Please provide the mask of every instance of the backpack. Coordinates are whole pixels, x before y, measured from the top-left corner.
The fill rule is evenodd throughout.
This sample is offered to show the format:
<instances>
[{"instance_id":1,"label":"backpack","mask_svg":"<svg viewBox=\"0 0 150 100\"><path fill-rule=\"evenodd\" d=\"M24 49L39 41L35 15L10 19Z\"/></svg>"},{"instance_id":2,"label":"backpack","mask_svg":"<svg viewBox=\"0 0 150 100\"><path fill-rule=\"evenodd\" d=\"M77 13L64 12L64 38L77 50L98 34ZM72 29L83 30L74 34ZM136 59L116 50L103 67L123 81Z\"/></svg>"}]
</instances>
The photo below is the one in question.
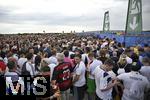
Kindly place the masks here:
<instances>
[{"instance_id":1,"label":"backpack","mask_svg":"<svg viewBox=\"0 0 150 100\"><path fill-rule=\"evenodd\" d=\"M21 70L21 75L30 75L30 72L28 70L27 72L26 65L27 62L26 61L23 65L23 66Z\"/></svg>"}]
</instances>

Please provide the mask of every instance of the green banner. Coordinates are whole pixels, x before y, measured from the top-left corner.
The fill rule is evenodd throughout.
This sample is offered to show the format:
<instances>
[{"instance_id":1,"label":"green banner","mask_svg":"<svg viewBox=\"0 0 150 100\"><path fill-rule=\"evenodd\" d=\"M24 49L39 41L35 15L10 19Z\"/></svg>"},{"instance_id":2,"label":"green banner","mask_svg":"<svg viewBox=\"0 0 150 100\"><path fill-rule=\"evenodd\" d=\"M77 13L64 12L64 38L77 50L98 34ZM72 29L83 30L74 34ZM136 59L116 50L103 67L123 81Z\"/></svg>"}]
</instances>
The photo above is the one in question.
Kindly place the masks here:
<instances>
[{"instance_id":1,"label":"green banner","mask_svg":"<svg viewBox=\"0 0 150 100\"><path fill-rule=\"evenodd\" d=\"M127 15L126 30L126 34L136 33L137 34L142 32L142 0L129 0L128 9Z\"/></svg>"},{"instance_id":2,"label":"green banner","mask_svg":"<svg viewBox=\"0 0 150 100\"><path fill-rule=\"evenodd\" d=\"M109 16L109 11L107 11L106 13L105 11L104 17L103 28L103 32L105 32L109 31L110 27Z\"/></svg>"}]
</instances>

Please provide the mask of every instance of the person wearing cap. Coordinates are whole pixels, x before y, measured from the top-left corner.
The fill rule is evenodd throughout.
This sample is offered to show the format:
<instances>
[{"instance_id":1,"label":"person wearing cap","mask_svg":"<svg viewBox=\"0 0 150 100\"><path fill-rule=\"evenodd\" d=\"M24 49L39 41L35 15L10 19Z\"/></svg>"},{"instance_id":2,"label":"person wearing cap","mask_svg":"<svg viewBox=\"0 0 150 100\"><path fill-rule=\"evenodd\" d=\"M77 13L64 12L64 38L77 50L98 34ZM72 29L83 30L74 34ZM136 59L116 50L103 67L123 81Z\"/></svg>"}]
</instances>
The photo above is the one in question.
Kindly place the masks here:
<instances>
[{"instance_id":1,"label":"person wearing cap","mask_svg":"<svg viewBox=\"0 0 150 100\"><path fill-rule=\"evenodd\" d=\"M96 87L96 93L97 97L96 95L96 100L112 100L112 88L118 84L120 83L116 81L112 81L114 80L112 79L110 74L107 72L111 71L114 65L114 61L112 59L108 59L104 62L105 63L101 65L96 67L93 73L95 77Z\"/></svg>"},{"instance_id":2,"label":"person wearing cap","mask_svg":"<svg viewBox=\"0 0 150 100\"><path fill-rule=\"evenodd\" d=\"M72 67L70 63L64 62L64 59L65 57L63 53L57 53L56 57L58 62L58 64L54 69L52 80L52 85L57 85L59 87L61 94L61 100L70 100L69 97L70 88L72 83L72 79L71 75L72 71Z\"/></svg>"},{"instance_id":3,"label":"person wearing cap","mask_svg":"<svg viewBox=\"0 0 150 100\"><path fill-rule=\"evenodd\" d=\"M144 92L146 92L149 88L149 84L148 79L140 74L139 71L141 69L141 65L140 67L135 61L133 64L132 62L131 72L127 73L119 74L121 75L117 76L118 80L122 81L124 86L122 100L144 100Z\"/></svg>"}]
</instances>

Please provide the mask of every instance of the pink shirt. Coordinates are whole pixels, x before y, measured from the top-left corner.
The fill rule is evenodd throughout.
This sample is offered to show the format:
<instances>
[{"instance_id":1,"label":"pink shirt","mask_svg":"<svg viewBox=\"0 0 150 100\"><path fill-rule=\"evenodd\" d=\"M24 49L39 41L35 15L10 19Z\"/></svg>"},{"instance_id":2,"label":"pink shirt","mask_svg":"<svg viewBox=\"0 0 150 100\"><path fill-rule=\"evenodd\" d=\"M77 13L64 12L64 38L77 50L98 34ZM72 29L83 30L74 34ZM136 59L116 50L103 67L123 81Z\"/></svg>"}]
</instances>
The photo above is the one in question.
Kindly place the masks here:
<instances>
[{"instance_id":1,"label":"pink shirt","mask_svg":"<svg viewBox=\"0 0 150 100\"><path fill-rule=\"evenodd\" d=\"M67 57L65 57L64 60L64 62L68 62L71 63L71 64L73 68L73 63L71 59Z\"/></svg>"}]
</instances>

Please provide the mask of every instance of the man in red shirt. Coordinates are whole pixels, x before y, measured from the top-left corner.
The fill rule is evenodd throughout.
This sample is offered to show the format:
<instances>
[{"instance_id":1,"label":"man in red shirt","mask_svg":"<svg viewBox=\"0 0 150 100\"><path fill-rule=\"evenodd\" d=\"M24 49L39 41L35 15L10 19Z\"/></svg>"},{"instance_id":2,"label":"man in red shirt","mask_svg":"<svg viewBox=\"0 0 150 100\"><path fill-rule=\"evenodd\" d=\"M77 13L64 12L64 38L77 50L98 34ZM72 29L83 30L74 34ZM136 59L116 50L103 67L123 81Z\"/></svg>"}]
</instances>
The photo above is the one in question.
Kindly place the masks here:
<instances>
[{"instance_id":1,"label":"man in red shirt","mask_svg":"<svg viewBox=\"0 0 150 100\"><path fill-rule=\"evenodd\" d=\"M59 64L54 68L54 70L52 80L52 85L57 85L59 88L61 92L61 100L70 100L69 97L70 90L68 89L71 87L72 83L72 79L71 75L72 71L72 67L70 63L64 62L64 54L60 53L59 52L56 56L57 59Z\"/></svg>"}]
</instances>

